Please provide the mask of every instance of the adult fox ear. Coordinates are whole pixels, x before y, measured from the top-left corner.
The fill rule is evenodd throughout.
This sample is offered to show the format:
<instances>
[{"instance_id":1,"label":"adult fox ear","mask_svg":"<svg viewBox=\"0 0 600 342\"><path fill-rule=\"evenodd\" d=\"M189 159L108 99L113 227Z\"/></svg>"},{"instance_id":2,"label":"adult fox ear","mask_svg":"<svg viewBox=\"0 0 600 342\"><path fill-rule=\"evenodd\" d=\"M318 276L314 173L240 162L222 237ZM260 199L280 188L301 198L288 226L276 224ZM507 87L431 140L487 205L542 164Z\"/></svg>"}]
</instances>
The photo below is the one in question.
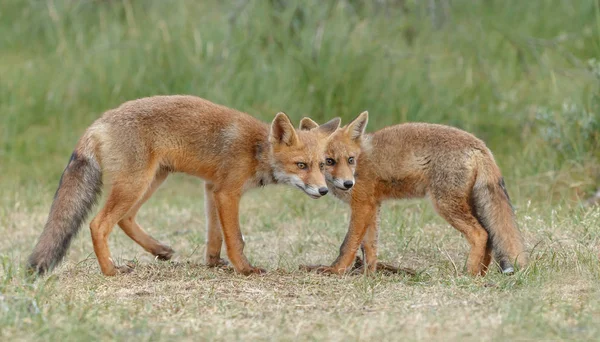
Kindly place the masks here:
<instances>
[{"instance_id":1,"label":"adult fox ear","mask_svg":"<svg viewBox=\"0 0 600 342\"><path fill-rule=\"evenodd\" d=\"M318 130L329 135L331 134L338 129L341 123L341 118L337 117L333 119L324 124L319 126Z\"/></svg>"},{"instance_id":2,"label":"adult fox ear","mask_svg":"<svg viewBox=\"0 0 600 342\"><path fill-rule=\"evenodd\" d=\"M345 130L346 132L352 140L360 140L365 131L368 121L368 112L364 111L356 118L346 126Z\"/></svg>"},{"instance_id":3,"label":"adult fox ear","mask_svg":"<svg viewBox=\"0 0 600 342\"><path fill-rule=\"evenodd\" d=\"M300 122L299 127L300 130L310 130L319 126L317 123L308 117L304 117Z\"/></svg>"},{"instance_id":4,"label":"adult fox ear","mask_svg":"<svg viewBox=\"0 0 600 342\"><path fill-rule=\"evenodd\" d=\"M288 116L284 112L279 112L275 117L272 123L269 138L270 143L284 144L290 146L295 144L299 141L295 130Z\"/></svg>"}]
</instances>

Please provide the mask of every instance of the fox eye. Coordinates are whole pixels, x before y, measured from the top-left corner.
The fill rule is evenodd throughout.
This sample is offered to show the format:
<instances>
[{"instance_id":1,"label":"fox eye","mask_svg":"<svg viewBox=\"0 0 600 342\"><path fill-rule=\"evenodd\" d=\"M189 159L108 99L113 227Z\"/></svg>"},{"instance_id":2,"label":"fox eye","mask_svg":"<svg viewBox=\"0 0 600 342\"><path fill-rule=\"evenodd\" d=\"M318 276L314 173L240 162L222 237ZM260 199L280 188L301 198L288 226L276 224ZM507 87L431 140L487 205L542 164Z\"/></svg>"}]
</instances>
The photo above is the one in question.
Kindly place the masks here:
<instances>
[{"instance_id":1,"label":"fox eye","mask_svg":"<svg viewBox=\"0 0 600 342\"><path fill-rule=\"evenodd\" d=\"M296 164L299 169L305 169L307 168L307 164L303 162L300 162L296 163Z\"/></svg>"},{"instance_id":2,"label":"fox eye","mask_svg":"<svg viewBox=\"0 0 600 342\"><path fill-rule=\"evenodd\" d=\"M355 163L355 158L353 157L349 157L348 159L348 163L352 165L353 164Z\"/></svg>"},{"instance_id":3,"label":"fox eye","mask_svg":"<svg viewBox=\"0 0 600 342\"><path fill-rule=\"evenodd\" d=\"M327 158L326 160L326 164L329 166L332 166L336 164L335 160L331 158Z\"/></svg>"}]
</instances>

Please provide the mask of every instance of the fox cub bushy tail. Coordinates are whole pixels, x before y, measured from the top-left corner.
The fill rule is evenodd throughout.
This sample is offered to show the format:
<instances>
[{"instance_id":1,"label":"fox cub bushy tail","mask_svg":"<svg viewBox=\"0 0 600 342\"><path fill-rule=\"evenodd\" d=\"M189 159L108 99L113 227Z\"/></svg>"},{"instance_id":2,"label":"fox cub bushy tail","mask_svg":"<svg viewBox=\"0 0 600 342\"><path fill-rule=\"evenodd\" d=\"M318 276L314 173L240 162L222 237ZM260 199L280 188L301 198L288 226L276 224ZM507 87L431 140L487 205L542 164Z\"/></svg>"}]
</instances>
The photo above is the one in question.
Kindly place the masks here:
<instances>
[{"instance_id":1,"label":"fox cub bushy tail","mask_svg":"<svg viewBox=\"0 0 600 342\"><path fill-rule=\"evenodd\" d=\"M350 204L352 211L350 226L338 257L330 267L322 267L321 271L343 273L349 268L361 243L368 267L372 270L376 267L377 253L378 217L381 204L385 200L428 196L439 214L455 228L464 234L471 247L467 268L470 274L484 274L487 270L493 253L504 272L513 272L513 261L523 268L526 263L523 239L516 222L511 203L500 171L490 151L483 142L467 132L448 126L423 123L408 123L387 127L368 135L364 132L368 121L368 113L364 112L354 120L334 133L329 139L324 170L327 182L334 195ZM299 128L310 131L319 127L314 121L304 117Z\"/></svg>"},{"instance_id":2,"label":"fox cub bushy tail","mask_svg":"<svg viewBox=\"0 0 600 342\"><path fill-rule=\"evenodd\" d=\"M73 238L82 224L101 191L103 178L110 178L111 186L105 205L91 222L90 227L94 250L103 273L109 275L132 271L128 266L117 266L112 259L108 246L108 236L116 223L132 239L159 259L170 259L174 252L170 247L156 240L142 229L135 219L140 208L172 172L182 172L205 179L205 194L208 244L205 257L209 266L221 265L221 248L224 239L229 259L236 271L243 274L261 273L265 270L251 266L243 252L244 244L239 225L239 204L242 194L250 188L277 183L288 184L303 191L312 198L318 198L329 192L321 168L327 137L339 127L339 118L333 119L318 130L309 132L296 131L285 113L277 113L270 126L247 114L192 96L156 96L127 102L117 108L106 112L88 128L79 141L63 174L45 227L29 259L29 270L38 273L49 271L62 260Z\"/></svg>"},{"instance_id":3,"label":"fox cub bushy tail","mask_svg":"<svg viewBox=\"0 0 600 342\"><path fill-rule=\"evenodd\" d=\"M38 273L44 273L51 269L63 259L69 247L72 240L85 220L96 201L102 190L102 172L99 164L93 155L84 155L80 152L74 151L70 160L61 177L54 199L47 222L35 248L29 258L28 263L30 268Z\"/></svg>"}]
</instances>

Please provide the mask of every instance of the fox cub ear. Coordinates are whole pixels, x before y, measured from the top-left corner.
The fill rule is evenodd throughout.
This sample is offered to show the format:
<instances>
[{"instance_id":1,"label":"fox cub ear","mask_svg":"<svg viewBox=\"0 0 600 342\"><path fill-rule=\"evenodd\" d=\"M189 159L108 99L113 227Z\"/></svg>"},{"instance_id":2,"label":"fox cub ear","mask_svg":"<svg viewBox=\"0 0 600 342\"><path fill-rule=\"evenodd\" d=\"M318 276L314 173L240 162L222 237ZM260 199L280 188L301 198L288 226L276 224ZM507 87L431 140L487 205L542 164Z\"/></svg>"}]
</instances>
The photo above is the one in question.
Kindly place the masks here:
<instances>
[{"instance_id":1,"label":"fox cub ear","mask_svg":"<svg viewBox=\"0 0 600 342\"><path fill-rule=\"evenodd\" d=\"M339 117L333 119L322 125L318 125L315 121L307 117L306 117L301 120L299 127L300 130L311 130L316 128L320 131L328 135L332 134L336 130L340 127L341 120Z\"/></svg>"},{"instance_id":2,"label":"fox cub ear","mask_svg":"<svg viewBox=\"0 0 600 342\"><path fill-rule=\"evenodd\" d=\"M359 140L364 133L368 122L368 112L364 110L360 115L347 125L345 129L347 134L348 134L352 140Z\"/></svg>"},{"instance_id":3,"label":"fox cub ear","mask_svg":"<svg viewBox=\"0 0 600 342\"><path fill-rule=\"evenodd\" d=\"M324 124L323 124L318 127L319 131L320 131L329 135L336 131L339 127L341 123L341 118L337 117L333 119Z\"/></svg>"},{"instance_id":4,"label":"fox cub ear","mask_svg":"<svg viewBox=\"0 0 600 342\"><path fill-rule=\"evenodd\" d=\"M302 130L310 130L319 126L317 123L308 117L303 117L305 118L302 118L299 125L299 129Z\"/></svg>"},{"instance_id":5,"label":"fox cub ear","mask_svg":"<svg viewBox=\"0 0 600 342\"><path fill-rule=\"evenodd\" d=\"M295 144L298 142L298 138L295 129L287 115L283 112L279 112L275 117L272 123L269 138L270 143L284 144L290 146Z\"/></svg>"}]
</instances>

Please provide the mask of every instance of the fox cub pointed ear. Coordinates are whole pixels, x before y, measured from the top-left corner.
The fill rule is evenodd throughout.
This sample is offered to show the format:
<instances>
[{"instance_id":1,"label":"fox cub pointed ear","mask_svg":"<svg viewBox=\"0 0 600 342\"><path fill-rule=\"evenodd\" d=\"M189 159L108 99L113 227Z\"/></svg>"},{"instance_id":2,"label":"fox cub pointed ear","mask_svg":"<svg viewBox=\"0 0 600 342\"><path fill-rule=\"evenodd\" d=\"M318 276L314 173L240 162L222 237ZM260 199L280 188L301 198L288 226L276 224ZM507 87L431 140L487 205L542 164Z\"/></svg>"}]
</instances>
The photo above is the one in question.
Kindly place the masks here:
<instances>
[{"instance_id":1,"label":"fox cub pointed ear","mask_svg":"<svg viewBox=\"0 0 600 342\"><path fill-rule=\"evenodd\" d=\"M317 123L308 117L304 117L300 122L299 127L300 130L310 130L319 126Z\"/></svg>"},{"instance_id":2,"label":"fox cub pointed ear","mask_svg":"<svg viewBox=\"0 0 600 342\"><path fill-rule=\"evenodd\" d=\"M283 112L279 112L275 117L271 125L271 127L269 139L271 143L285 144L289 146L296 144L298 142L298 138L295 129L287 115Z\"/></svg>"},{"instance_id":3,"label":"fox cub pointed ear","mask_svg":"<svg viewBox=\"0 0 600 342\"><path fill-rule=\"evenodd\" d=\"M346 131L349 135L351 139L356 140L360 139L364 133L368 122L368 112L364 111L356 118L346 126Z\"/></svg>"},{"instance_id":4,"label":"fox cub pointed ear","mask_svg":"<svg viewBox=\"0 0 600 342\"><path fill-rule=\"evenodd\" d=\"M337 117L318 127L319 131L323 132L329 135L336 131L339 127L341 123L341 118Z\"/></svg>"}]
</instances>

